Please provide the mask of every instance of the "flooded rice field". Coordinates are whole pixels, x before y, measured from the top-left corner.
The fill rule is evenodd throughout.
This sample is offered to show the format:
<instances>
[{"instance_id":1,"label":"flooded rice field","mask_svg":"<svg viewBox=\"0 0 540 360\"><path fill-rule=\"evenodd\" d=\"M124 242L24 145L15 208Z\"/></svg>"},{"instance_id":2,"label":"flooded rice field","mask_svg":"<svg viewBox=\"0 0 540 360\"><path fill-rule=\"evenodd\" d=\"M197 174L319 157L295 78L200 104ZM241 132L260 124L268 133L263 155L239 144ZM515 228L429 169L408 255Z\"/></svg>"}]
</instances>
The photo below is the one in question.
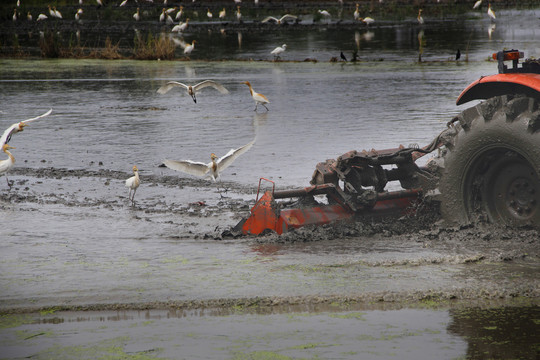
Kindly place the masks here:
<instances>
[{"instance_id":1,"label":"flooded rice field","mask_svg":"<svg viewBox=\"0 0 540 360\"><path fill-rule=\"evenodd\" d=\"M189 61L156 61L69 59L0 59L0 130L53 109L52 114L33 123L10 139L16 163L8 175L12 188L0 177L0 352L3 358L92 358L281 359L298 358L367 359L402 358L511 358L534 359L538 356L539 231L480 225L460 228L439 228L436 214L379 223L369 222L300 230L288 234L233 238L223 234L250 212L261 176L275 181L277 189L307 187L317 163L355 149L382 149L411 144L427 145L457 113L472 105L455 106L456 97L472 81L497 71L496 63L485 59L502 48L519 48L528 57L539 57L538 10L506 10L489 36L490 23L484 19L452 23L432 21L424 30L424 47L419 50L418 27L388 25L365 29L309 29L275 33L244 31L241 56L233 40L222 62L203 49ZM158 166L164 159L210 161L211 152L220 156L255 139L255 144L223 173L219 184ZM193 84L206 79L218 81L230 91L226 96L207 88L197 94L197 103L177 88L163 95L156 91L170 79ZM135 164L140 169L141 182L132 207L124 184ZM256 107L243 80L269 98L268 110ZM290 45L282 62L272 62L268 51L284 42ZM357 49L359 62L329 62L342 51L348 56ZM457 47L468 60L453 61Z\"/></svg>"}]
</instances>

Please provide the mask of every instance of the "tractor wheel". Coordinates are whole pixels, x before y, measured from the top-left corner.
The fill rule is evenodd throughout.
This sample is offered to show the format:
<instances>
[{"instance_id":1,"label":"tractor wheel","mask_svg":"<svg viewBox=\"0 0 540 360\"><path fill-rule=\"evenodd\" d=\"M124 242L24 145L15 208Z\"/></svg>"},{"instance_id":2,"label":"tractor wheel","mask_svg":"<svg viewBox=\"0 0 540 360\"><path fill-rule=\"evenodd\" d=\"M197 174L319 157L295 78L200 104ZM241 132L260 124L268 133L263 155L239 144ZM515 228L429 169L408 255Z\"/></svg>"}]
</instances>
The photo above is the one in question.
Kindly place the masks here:
<instances>
[{"instance_id":1,"label":"tractor wheel","mask_svg":"<svg viewBox=\"0 0 540 360\"><path fill-rule=\"evenodd\" d=\"M506 95L492 98L462 112L457 118L455 136L448 141L444 157L444 165L439 184L442 217L448 222L463 224L480 219L486 219L494 223L522 226L529 225L540 227L540 101L531 97Z\"/></svg>"}]
</instances>

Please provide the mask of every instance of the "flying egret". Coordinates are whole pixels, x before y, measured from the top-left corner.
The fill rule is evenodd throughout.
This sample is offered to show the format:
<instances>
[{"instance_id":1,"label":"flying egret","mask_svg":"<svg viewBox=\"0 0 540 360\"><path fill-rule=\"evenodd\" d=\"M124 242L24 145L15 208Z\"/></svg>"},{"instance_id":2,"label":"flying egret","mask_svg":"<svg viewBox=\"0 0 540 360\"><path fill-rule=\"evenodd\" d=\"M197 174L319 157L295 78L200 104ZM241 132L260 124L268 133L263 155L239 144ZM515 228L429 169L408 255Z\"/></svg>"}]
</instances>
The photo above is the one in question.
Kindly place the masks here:
<instances>
[{"instance_id":1,"label":"flying egret","mask_svg":"<svg viewBox=\"0 0 540 360\"><path fill-rule=\"evenodd\" d=\"M265 23L269 21L273 21L277 23L276 24L280 25L287 22L285 21L290 18L294 20L298 17L290 14L286 14L279 18L279 19L275 17L271 16L266 17L263 21L262 19L262 23Z\"/></svg>"},{"instance_id":2,"label":"flying egret","mask_svg":"<svg viewBox=\"0 0 540 360\"><path fill-rule=\"evenodd\" d=\"M0 138L0 146L2 146L10 141L13 134L20 132L24 130L24 127L28 126L28 123L44 117L49 115L52 111L52 109L50 109L50 110L43 114L39 116L12 124L9 128L5 130Z\"/></svg>"},{"instance_id":3,"label":"flying egret","mask_svg":"<svg viewBox=\"0 0 540 360\"><path fill-rule=\"evenodd\" d=\"M251 148L255 142L255 139L245 145L236 149L232 149L219 159L213 152L210 156L211 160L212 161L206 164L202 162L197 162L189 160L182 160L178 161L165 159L163 163L165 166L173 170L180 171L192 175L202 177L209 177L216 183L222 172L234 162L234 160Z\"/></svg>"},{"instance_id":4,"label":"flying egret","mask_svg":"<svg viewBox=\"0 0 540 360\"><path fill-rule=\"evenodd\" d=\"M492 4L488 3L488 8L487 13L491 20L496 20L496 16L494 12L491 7L491 5Z\"/></svg>"},{"instance_id":5,"label":"flying egret","mask_svg":"<svg viewBox=\"0 0 540 360\"><path fill-rule=\"evenodd\" d=\"M281 47L277 47L273 50L271 52L272 55L274 55L274 60L278 60L276 59L280 58L280 54L284 52L286 49L287 45L285 44L284 43Z\"/></svg>"},{"instance_id":6,"label":"flying egret","mask_svg":"<svg viewBox=\"0 0 540 360\"><path fill-rule=\"evenodd\" d=\"M196 97L196 93L200 90L206 87L212 87L218 91L223 94L228 94L229 92L224 86L212 80L206 80L194 85L187 85L179 82L173 81L168 82L167 84L159 88L157 91L160 94L164 94L171 90L172 88L176 87L180 87L186 89L187 93L191 96L194 102L197 103Z\"/></svg>"},{"instance_id":7,"label":"flying egret","mask_svg":"<svg viewBox=\"0 0 540 360\"><path fill-rule=\"evenodd\" d=\"M224 9L219 12L219 17L220 19L224 19L226 15L226 10L227 9L223 8Z\"/></svg>"},{"instance_id":8,"label":"flying egret","mask_svg":"<svg viewBox=\"0 0 540 360\"><path fill-rule=\"evenodd\" d=\"M137 21L139 21L141 17L140 16L140 10L138 7L137 10L135 14L134 13L133 18Z\"/></svg>"},{"instance_id":9,"label":"flying egret","mask_svg":"<svg viewBox=\"0 0 540 360\"><path fill-rule=\"evenodd\" d=\"M423 25L424 24L424 20L422 16L421 15L421 14L423 10L421 9L419 9L417 17L417 20L420 25Z\"/></svg>"},{"instance_id":10,"label":"flying egret","mask_svg":"<svg viewBox=\"0 0 540 360\"><path fill-rule=\"evenodd\" d=\"M270 102L266 96L260 93L255 92L252 87L249 81L246 81L242 83L245 84L249 87L250 93L253 99L256 103L256 107L255 107L254 111L257 111L257 108L259 104L260 104L265 107L267 111L269 110L266 106L265 104L270 103Z\"/></svg>"},{"instance_id":11,"label":"flying egret","mask_svg":"<svg viewBox=\"0 0 540 360\"><path fill-rule=\"evenodd\" d=\"M0 161L0 175L4 174L5 175L8 187L12 188L11 187L7 176L7 172L12 168L15 162L15 158L13 156L9 151L9 149L15 149L15 147L13 147L8 144L4 144L2 147L2 151L8 155L8 159L7 159Z\"/></svg>"},{"instance_id":12,"label":"flying egret","mask_svg":"<svg viewBox=\"0 0 540 360\"><path fill-rule=\"evenodd\" d=\"M129 178L125 181L125 186L129 188L129 191L128 198L132 203L133 206L134 202L134 198L136 191L140 184L140 181L139 174L137 166L133 166L133 168L134 176L133 176ZM131 195L132 190L133 191L133 195Z\"/></svg>"},{"instance_id":13,"label":"flying egret","mask_svg":"<svg viewBox=\"0 0 540 360\"><path fill-rule=\"evenodd\" d=\"M473 7L473 9L476 9L481 6L482 2L482 0L477 0L479 1L476 1Z\"/></svg>"}]
</instances>

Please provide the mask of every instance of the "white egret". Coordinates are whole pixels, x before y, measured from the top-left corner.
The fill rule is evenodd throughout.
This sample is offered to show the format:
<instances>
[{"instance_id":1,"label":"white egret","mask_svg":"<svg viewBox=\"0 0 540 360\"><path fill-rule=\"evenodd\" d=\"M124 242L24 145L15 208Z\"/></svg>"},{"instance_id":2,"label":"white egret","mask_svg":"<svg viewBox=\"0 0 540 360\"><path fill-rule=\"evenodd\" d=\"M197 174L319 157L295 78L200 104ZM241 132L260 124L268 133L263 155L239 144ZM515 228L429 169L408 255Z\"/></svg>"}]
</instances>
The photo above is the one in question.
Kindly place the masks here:
<instances>
[{"instance_id":1,"label":"white egret","mask_svg":"<svg viewBox=\"0 0 540 360\"><path fill-rule=\"evenodd\" d=\"M133 18L137 21L139 21L141 17L140 16L140 10L138 7L137 10L135 14L134 13Z\"/></svg>"},{"instance_id":2,"label":"white egret","mask_svg":"<svg viewBox=\"0 0 540 360\"><path fill-rule=\"evenodd\" d=\"M184 49L184 54L188 55L193 51L195 46L196 40L193 40L191 44L187 43L189 44L182 44L181 45Z\"/></svg>"},{"instance_id":3,"label":"white egret","mask_svg":"<svg viewBox=\"0 0 540 360\"><path fill-rule=\"evenodd\" d=\"M134 198L136 191L140 184L140 181L139 174L137 166L133 166L133 168L134 176L133 176L129 178L125 181L125 186L129 188L129 191L128 198L132 203L133 206L134 202ZM131 193L133 190L133 196Z\"/></svg>"},{"instance_id":4,"label":"white egret","mask_svg":"<svg viewBox=\"0 0 540 360\"><path fill-rule=\"evenodd\" d=\"M4 174L8 185L11 189L7 175L7 173L13 166L15 162L15 158L13 156L9 151L9 149L15 149L15 147L13 147L8 144L4 144L2 147L2 151L8 155L8 159L7 159L0 161L0 175Z\"/></svg>"},{"instance_id":5,"label":"white egret","mask_svg":"<svg viewBox=\"0 0 540 360\"><path fill-rule=\"evenodd\" d=\"M356 8L353 14L354 18L355 21L359 20L360 16L359 8L359 4L357 2L356 4Z\"/></svg>"},{"instance_id":6,"label":"white egret","mask_svg":"<svg viewBox=\"0 0 540 360\"><path fill-rule=\"evenodd\" d=\"M58 11L56 7L53 7L53 10L55 14L56 19L57 18L62 19L62 13L61 15L60 11Z\"/></svg>"},{"instance_id":7,"label":"white egret","mask_svg":"<svg viewBox=\"0 0 540 360\"><path fill-rule=\"evenodd\" d=\"M28 126L28 123L39 119L49 115L52 111L52 109L50 109L50 110L43 114L39 116L12 124L9 128L5 130L0 138L0 146L2 146L10 141L12 135L16 133L20 132L24 130L24 127Z\"/></svg>"},{"instance_id":8,"label":"white egret","mask_svg":"<svg viewBox=\"0 0 540 360\"><path fill-rule=\"evenodd\" d=\"M223 8L224 9L219 12L219 17L220 19L224 19L226 15L226 10L227 9Z\"/></svg>"},{"instance_id":9,"label":"white egret","mask_svg":"<svg viewBox=\"0 0 540 360\"><path fill-rule=\"evenodd\" d=\"M421 15L421 14L423 10L421 9L419 9L417 17L417 20L420 25L423 25L424 24L424 20L422 16Z\"/></svg>"},{"instance_id":10,"label":"white egret","mask_svg":"<svg viewBox=\"0 0 540 360\"><path fill-rule=\"evenodd\" d=\"M281 47L277 47L273 50L271 52L272 55L274 55L274 60L278 60L276 59L280 58L280 54L282 54L286 49L287 45L285 44L284 43Z\"/></svg>"},{"instance_id":11,"label":"white egret","mask_svg":"<svg viewBox=\"0 0 540 360\"><path fill-rule=\"evenodd\" d=\"M237 6L237 10L236 15L238 21L240 22L242 18L241 9L240 11L240 6Z\"/></svg>"},{"instance_id":12,"label":"white egret","mask_svg":"<svg viewBox=\"0 0 540 360\"><path fill-rule=\"evenodd\" d=\"M27 15L27 19L28 21L32 21L33 18L30 12L28 12Z\"/></svg>"},{"instance_id":13,"label":"white egret","mask_svg":"<svg viewBox=\"0 0 540 360\"><path fill-rule=\"evenodd\" d=\"M256 107L255 107L254 111L257 111L258 105L260 104L265 107L267 111L269 110L266 106L265 104L270 103L270 102L266 96L260 93L255 92L252 87L249 81L246 81L242 83L245 84L249 87L250 93L253 99L256 103Z\"/></svg>"},{"instance_id":14,"label":"white egret","mask_svg":"<svg viewBox=\"0 0 540 360\"><path fill-rule=\"evenodd\" d=\"M40 21L48 19L48 17L44 14L39 14L39 15L36 21Z\"/></svg>"},{"instance_id":15,"label":"white egret","mask_svg":"<svg viewBox=\"0 0 540 360\"><path fill-rule=\"evenodd\" d=\"M209 163L197 162L189 160L182 160L178 161L165 159L163 163L165 166L173 170L180 171L192 175L201 177L210 178L215 182L218 180L222 172L234 162L234 160L251 148L255 142L255 139L245 145L236 149L232 149L226 154L219 159L213 152L210 156L211 160Z\"/></svg>"},{"instance_id":16,"label":"white egret","mask_svg":"<svg viewBox=\"0 0 540 360\"><path fill-rule=\"evenodd\" d=\"M183 6L180 6L179 10L176 15L175 18L175 20L179 20L181 17L183 13Z\"/></svg>"},{"instance_id":17,"label":"white egret","mask_svg":"<svg viewBox=\"0 0 540 360\"><path fill-rule=\"evenodd\" d=\"M188 19L187 17L186 22L182 23L179 24L174 26L171 31L174 32L181 32L186 31L184 30L188 27L189 17Z\"/></svg>"},{"instance_id":18,"label":"white egret","mask_svg":"<svg viewBox=\"0 0 540 360\"><path fill-rule=\"evenodd\" d=\"M177 7L172 7L174 8L170 8L166 10L166 13L169 14L174 13L172 12L176 11Z\"/></svg>"},{"instance_id":19,"label":"white egret","mask_svg":"<svg viewBox=\"0 0 540 360\"><path fill-rule=\"evenodd\" d=\"M368 26L376 21L372 18L370 17L366 17L361 19L361 20Z\"/></svg>"},{"instance_id":20,"label":"white egret","mask_svg":"<svg viewBox=\"0 0 540 360\"><path fill-rule=\"evenodd\" d=\"M482 2L482 0L477 0L473 6L473 9L476 9L481 6Z\"/></svg>"},{"instance_id":21,"label":"white egret","mask_svg":"<svg viewBox=\"0 0 540 360\"><path fill-rule=\"evenodd\" d=\"M96 0L96 1L98 5L99 6L103 6L103 4L101 0ZM82 5L82 1L80 0L80 4Z\"/></svg>"},{"instance_id":22,"label":"white egret","mask_svg":"<svg viewBox=\"0 0 540 360\"><path fill-rule=\"evenodd\" d=\"M164 8L163 8L161 13L159 19L160 22L164 22L165 20L166 12L165 14L166 9Z\"/></svg>"},{"instance_id":23,"label":"white egret","mask_svg":"<svg viewBox=\"0 0 540 360\"><path fill-rule=\"evenodd\" d=\"M213 17L213 15L211 11L207 8L207 17L210 19L214 18Z\"/></svg>"},{"instance_id":24,"label":"white egret","mask_svg":"<svg viewBox=\"0 0 540 360\"><path fill-rule=\"evenodd\" d=\"M491 7L491 5L492 4L488 3L488 8L487 13L491 20L496 20L496 16L494 12Z\"/></svg>"},{"instance_id":25,"label":"white egret","mask_svg":"<svg viewBox=\"0 0 540 360\"><path fill-rule=\"evenodd\" d=\"M159 88L157 91L160 94L164 94L171 90L172 88L176 87L180 87L186 89L187 93L191 96L194 102L197 103L196 97L196 93L200 90L206 87L212 87L218 91L223 94L228 94L229 92L224 86L212 80L206 80L192 86L184 84L179 82L173 81L168 82L167 84Z\"/></svg>"},{"instance_id":26,"label":"white egret","mask_svg":"<svg viewBox=\"0 0 540 360\"><path fill-rule=\"evenodd\" d=\"M125 0L121 2L119 6L122 7L126 5L128 1L129 0Z\"/></svg>"},{"instance_id":27,"label":"white egret","mask_svg":"<svg viewBox=\"0 0 540 360\"><path fill-rule=\"evenodd\" d=\"M55 10L54 12L49 4L48 7L49 13L51 17L56 17L56 15Z\"/></svg>"},{"instance_id":28,"label":"white egret","mask_svg":"<svg viewBox=\"0 0 540 360\"><path fill-rule=\"evenodd\" d=\"M12 21L17 21L17 9L14 9L14 13L12 19L14 20Z\"/></svg>"},{"instance_id":29,"label":"white egret","mask_svg":"<svg viewBox=\"0 0 540 360\"><path fill-rule=\"evenodd\" d=\"M275 24L281 25L281 24L286 22L287 19L293 19L294 21L298 17L290 14L286 14L279 18L279 19L275 17L271 16L266 17L263 21L262 19L262 23L265 23L269 21L273 21L277 23Z\"/></svg>"},{"instance_id":30,"label":"white egret","mask_svg":"<svg viewBox=\"0 0 540 360\"><path fill-rule=\"evenodd\" d=\"M325 18L329 21L331 16L331 14L326 10L318 10L318 14L319 13Z\"/></svg>"}]
</instances>

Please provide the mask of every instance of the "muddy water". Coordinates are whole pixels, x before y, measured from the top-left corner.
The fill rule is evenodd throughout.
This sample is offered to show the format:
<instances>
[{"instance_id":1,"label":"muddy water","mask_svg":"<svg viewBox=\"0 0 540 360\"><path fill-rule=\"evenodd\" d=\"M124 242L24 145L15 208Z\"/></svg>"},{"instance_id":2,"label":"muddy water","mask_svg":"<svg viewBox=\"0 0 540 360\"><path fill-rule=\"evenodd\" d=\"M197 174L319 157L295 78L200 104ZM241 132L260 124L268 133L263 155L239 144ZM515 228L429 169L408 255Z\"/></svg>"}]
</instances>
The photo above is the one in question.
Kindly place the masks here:
<instances>
[{"instance_id":1,"label":"muddy water","mask_svg":"<svg viewBox=\"0 0 540 360\"><path fill-rule=\"evenodd\" d=\"M188 323L167 322L167 311L150 320L131 309L195 309L216 307L230 311L256 306L306 306L356 303L415 304L426 302L451 307L454 300L475 301L497 299L507 306L510 298L529 299L524 305L536 304L539 297L538 232L530 229L511 230L476 227L443 230L431 225L436 219L403 219L395 223L379 225L368 223L334 229L305 230L283 237L220 239L222 231L237 223L253 203L259 176L275 180L278 188L306 186L316 163L354 149L386 148L409 143L426 144L444 128L447 121L467 106L455 107L455 99L469 82L496 71L496 64L484 61L487 53L517 46L529 56L540 56L535 27L525 30L497 23L498 36L489 41L486 32L476 35L469 62L445 61L453 56L453 47L430 48L427 62L418 64L414 46L402 52L398 46L381 54L356 63L231 62L154 62L75 60L0 60L0 129L53 108L53 115L32 124L10 141L17 164L8 177L15 183L10 191L0 178L0 309L8 313L39 310L128 309L125 322L106 322L105 338L121 330L149 326L155 337L146 340L164 344L141 347L136 334L117 340L129 344L123 351L152 357L162 347L167 357L178 348L166 335L179 327L196 328L183 336L185 348L196 353L208 338L221 339L221 332L211 330L232 324L261 332L224 339L222 348L206 357L244 357L271 349L281 355L295 357L302 350L340 342L327 337L344 324L326 310L306 320L284 352L255 342L267 336L266 329L286 326L288 314L276 318L240 316L229 318L189 317ZM385 337L383 329L396 327L396 343L373 344L374 358L391 356L390 346L407 349L414 359L420 343L453 358L469 353L462 334L453 326L448 312L368 312L357 316L340 308L337 318L355 318L368 343ZM32 343L31 353L14 352L12 357L75 351L81 342L75 335L58 348L43 340L45 334L78 332L88 335L105 324L92 320L108 313L59 313L67 330L32 323L41 316L33 315L30 325L14 323L3 334L2 350ZM256 138L255 145L223 174L223 186L230 190L221 198L214 184L158 167L163 158L207 161L211 152L223 154ZM193 83L208 78L220 81L231 91L225 96L207 89L199 94L197 104L180 92L158 95L156 89L170 79ZM141 170L142 184L131 207L123 183L134 164ZM269 112L254 112L245 79L270 98ZM345 346L314 353L310 356L355 358L354 338L345 336ZM97 336L87 352L116 350L117 341L107 342ZM425 319L427 326L416 329L409 318ZM225 343L249 344L234 353ZM517 308L518 315L531 314L530 308ZM71 320L82 316L91 320L77 324ZM302 335L322 323L320 332ZM477 323L475 329L496 325ZM408 330L419 336L406 336ZM22 334L17 341L9 337Z\"/></svg>"}]
</instances>

